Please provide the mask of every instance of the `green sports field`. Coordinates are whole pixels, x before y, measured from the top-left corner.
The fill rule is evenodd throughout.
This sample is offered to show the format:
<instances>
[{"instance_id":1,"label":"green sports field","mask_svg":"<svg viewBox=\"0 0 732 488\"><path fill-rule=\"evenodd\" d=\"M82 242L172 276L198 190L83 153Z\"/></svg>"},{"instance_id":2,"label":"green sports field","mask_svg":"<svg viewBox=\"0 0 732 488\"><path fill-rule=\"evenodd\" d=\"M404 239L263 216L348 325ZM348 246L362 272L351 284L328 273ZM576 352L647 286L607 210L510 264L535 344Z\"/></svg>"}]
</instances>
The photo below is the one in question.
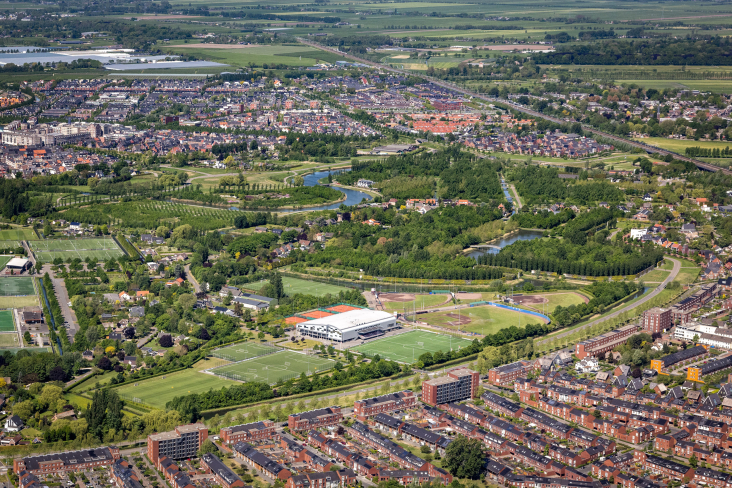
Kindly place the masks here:
<instances>
[{"instance_id":1,"label":"green sports field","mask_svg":"<svg viewBox=\"0 0 732 488\"><path fill-rule=\"evenodd\" d=\"M51 262L59 257L65 261L77 257L84 261L87 257L101 261L119 257L124 254L113 239L101 238L86 238L82 239L66 239L35 241L30 244L37 260L43 262Z\"/></svg>"},{"instance_id":2,"label":"green sports field","mask_svg":"<svg viewBox=\"0 0 732 488\"><path fill-rule=\"evenodd\" d=\"M12 311L8 310L0 310L0 332L10 332L15 330Z\"/></svg>"},{"instance_id":3,"label":"green sports field","mask_svg":"<svg viewBox=\"0 0 732 488\"><path fill-rule=\"evenodd\" d=\"M6 265L13 257L13 256L4 255L0 255L0 270L2 270Z\"/></svg>"},{"instance_id":4,"label":"green sports field","mask_svg":"<svg viewBox=\"0 0 732 488\"><path fill-rule=\"evenodd\" d=\"M418 316L420 320L432 325L436 325L462 331L473 332L484 335L494 333L504 328L512 326L522 327L529 323L534 324L545 323L537 317L526 314L491 306L478 306L459 310L445 311L421 315Z\"/></svg>"},{"instance_id":5,"label":"green sports field","mask_svg":"<svg viewBox=\"0 0 732 488\"><path fill-rule=\"evenodd\" d=\"M277 353L239 362L214 369L212 372L218 375L237 380L246 381L256 381L274 384L281 380L285 381L289 379L299 377L301 373L310 374L331 369L336 362L316 356L311 356L291 351L283 351Z\"/></svg>"},{"instance_id":6,"label":"green sports field","mask_svg":"<svg viewBox=\"0 0 732 488\"><path fill-rule=\"evenodd\" d=\"M385 311L390 312L398 311L399 312L413 310L416 306L416 310L420 310L444 304L446 302L452 303L451 300L451 296L447 294L436 294L432 295L424 294L420 295L418 294L414 295L414 299L410 301L389 301L389 294L381 294L379 297L383 306ZM408 298L405 294L398 294L398 296Z\"/></svg>"},{"instance_id":7,"label":"green sports field","mask_svg":"<svg viewBox=\"0 0 732 488\"><path fill-rule=\"evenodd\" d=\"M33 283L32 278L28 277L0 277L0 296L26 296L35 295L35 289Z\"/></svg>"},{"instance_id":8,"label":"green sports field","mask_svg":"<svg viewBox=\"0 0 732 488\"><path fill-rule=\"evenodd\" d=\"M202 372L200 371L216 366L224 361L215 359L213 360L203 360L198 362L190 369L145 380L136 383L132 383L116 389L122 399L141 403L161 409L165 408L165 404L177 396L187 395L191 393L201 393L209 391L210 389L217 390L240 383Z\"/></svg>"},{"instance_id":9,"label":"green sports field","mask_svg":"<svg viewBox=\"0 0 732 488\"><path fill-rule=\"evenodd\" d=\"M351 349L371 356L378 354L383 358L403 363L414 363L419 356L425 352L433 353L439 351L446 352L471 345L471 340L425 331L411 331L406 333L379 339Z\"/></svg>"},{"instance_id":10,"label":"green sports field","mask_svg":"<svg viewBox=\"0 0 732 488\"><path fill-rule=\"evenodd\" d=\"M28 228L15 228L11 229L6 229L0 230L0 241L5 241L38 240L38 236L36 234L32 229Z\"/></svg>"},{"instance_id":11,"label":"green sports field","mask_svg":"<svg viewBox=\"0 0 732 488\"><path fill-rule=\"evenodd\" d=\"M327 294L337 294L341 291L349 291L349 289L341 286L328 284L296 278L286 277L282 277L283 285L285 293L291 296L298 293L319 296L323 296ZM270 281L264 280L263 281L252 283L242 286L242 288L255 293L259 292L263 286Z\"/></svg>"},{"instance_id":12,"label":"green sports field","mask_svg":"<svg viewBox=\"0 0 732 488\"><path fill-rule=\"evenodd\" d=\"M267 344L252 343L247 342L233 345L219 349L214 350L211 354L214 357L232 361L240 361L257 357L272 353L280 350L280 348Z\"/></svg>"}]
</instances>

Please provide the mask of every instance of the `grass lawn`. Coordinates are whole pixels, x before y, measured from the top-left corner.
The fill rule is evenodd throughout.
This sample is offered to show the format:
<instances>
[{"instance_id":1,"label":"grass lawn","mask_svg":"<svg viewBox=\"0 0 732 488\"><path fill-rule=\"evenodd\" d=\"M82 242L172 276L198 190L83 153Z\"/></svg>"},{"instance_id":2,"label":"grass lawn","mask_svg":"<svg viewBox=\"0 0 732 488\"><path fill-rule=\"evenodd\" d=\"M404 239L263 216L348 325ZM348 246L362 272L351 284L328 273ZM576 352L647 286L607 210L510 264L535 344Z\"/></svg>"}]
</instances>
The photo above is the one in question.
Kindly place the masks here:
<instances>
[{"instance_id":1,"label":"grass lawn","mask_svg":"<svg viewBox=\"0 0 732 488\"><path fill-rule=\"evenodd\" d=\"M321 343L315 340L306 338L303 342L302 340L295 342L289 340L283 341L277 344L278 346L289 349L296 350L312 349L313 347L317 345L319 346Z\"/></svg>"},{"instance_id":2,"label":"grass lawn","mask_svg":"<svg viewBox=\"0 0 732 488\"><path fill-rule=\"evenodd\" d=\"M166 45L161 47L166 51L181 54L194 55L200 59L228 64L234 66L246 66L250 63L259 66L265 64L282 64L290 66L312 66L320 61L333 62L346 58L303 45L288 46L284 45L274 45L233 48L229 49L204 48L193 44L172 46Z\"/></svg>"},{"instance_id":3,"label":"grass lawn","mask_svg":"<svg viewBox=\"0 0 732 488\"><path fill-rule=\"evenodd\" d=\"M108 371L100 375L95 376L92 378L88 379L77 386L73 387L70 391L76 393L82 393L96 388L96 384L98 383L100 387L106 385L110 382L112 378L117 376L117 373L113 371Z\"/></svg>"},{"instance_id":4,"label":"grass lawn","mask_svg":"<svg viewBox=\"0 0 732 488\"><path fill-rule=\"evenodd\" d=\"M653 282L661 282L669 276L670 272L666 270L653 269L654 270L642 276L640 279L641 280L646 283Z\"/></svg>"},{"instance_id":5,"label":"grass lawn","mask_svg":"<svg viewBox=\"0 0 732 488\"><path fill-rule=\"evenodd\" d=\"M15 326L13 318L13 313L9 310L2 310L0 313L0 332L11 332L15 330Z\"/></svg>"},{"instance_id":6,"label":"grass lawn","mask_svg":"<svg viewBox=\"0 0 732 488\"><path fill-rule=\"evenodd\" d=\"M0 240L11 240L15 241L26 240L36 240L39 238L33 230L34 229L28 228L15 227L13 228L0 230Z\"/></svg>"},{"instance_id":7,"label":"grass lawn","mask_svg":"<svg viewBox=\"0 0 732 488\"><path fill-rule=\"evenodd\" d=\"M484 335L494 333L501 329L512 326L523 326L529 323L540 324L544 322L537 317L492 306L479 306L467 309L455 310L432 313L419 316L419 320L432 324L453 329L478 333ZM458 318L462 324L458 327Z\"/></svg>"},{"instance_id":8,"label":"grass lawn","mask_svg":"<svg viewBox=\"0 0 732 488\"><path fill-rule=\"evenodd\" d=\"M675 280L678 281L682 284L688 284L692 283L696 280L700 273L701 269L697 267L693 267L685 268L687 267L682 267L679 272Z\"/></svg>"},{"instance_id":9,"label":"grass lawn","mask_svg":"<svg viewBox=\"0 0 732 488\"><path fill-rule=\"evenodd\" d=\"M414 295L415 299L412 301L405 302L391 301L384 301L382 297L389 295L381 295L381 302L384 306L385 311L390 312L414 309L415 307L419 310L432 307L443 304L450 299L450 294L438 294L434 295L422 294L420 295ZM451 299L448 303L452 303Z\"/></svg>"},{"instance_id":10,"label":"grass lawn","mask_svg":"<svg viewBox=\"0 0 732 488\"><path fill-rule=\"evenodd\" d=\"M25 307L38 306L39 304L38 298L34 294L29 296L0 296L0 309L13 308L21 308Z\"/></svg>"},{"instance_id":11,"label":"grass lawn","mask_svg":"<svg viewBox=\"0 0 732 488\"><path fill-rule=\"evenodd\" d=\"M292 296L297 293L319 296L323 296L327 294L337 294L341 291L349 291L349 289L341 286L322 283L315 281L310 281L302 279L289 277L282 277L285 294ZM261 280L263 281L242 285L242 288L254 293L258 293L264 285L268 283L268 280Z\"/></svg>"},{"instance_id":12,"label":"grass lawn","mask_svg":"<svg viewBox=\"0 0 732 488\"><path fill-rule=\"evenodd\" d=\"M0 270L4 268L7 264L14 256L6 255L0 255Z\"/></svg>"},{"instance_id":13,"label":"grass lawn","mask_svg":"<svg viewBox=\"0 0 732 488\"><path fill-rule=\"evenodd\" d=\"M179 372L168 374L126 385L116 389L122 399L138 402L158 408L165 408L165 404L176 396L186 395L190 393L202 393L211 389L216 390L239 383L201 372L218 364L224 364L224 360L208 359L197 362L192 368Z\"/></svg>"},{"instance_id":14,"label":"grass lawn","mask_svg":"<svg viewBox=\"0 0 732 488\"><path fill-rule=\"evenodd\" d=\"M67 393L63 395L65 399L72 404L83 409L87 409L90 403L91 405L91 400L76 394L71 393Z\"/></svg>"},{"instance_id":15,"label":"grass lawn","mask_svg":"<svg viewBox=\"0 0 732 488\"><path fill-rule=\"evenodd\" d=\"M32 249L37 259L42 262L51 262L59 256L65 261L71 258L78 257L82 260L90 257L99 261L106 261L113 257L116 258L124 254L114 240L110 238L87 238L83 239L57 239L32 242Z\"/></svg>"},{"instance_id":16,"label":"grass lawn","mask_svg":"<svg viewBox=\"0 0 732 488\"><path fill-rule=\"evenodd\" d=\"M471 341L459 337L420 330L418 331L411 331L401 334L376 340L353 348L354 351L373 356L378 354L383 358L403 363L413 363L424 351L433 353L439 351L447 352L451 349L457 349L470 345Z\"/></svg>"},{"instance_id":17,"label":"grass lawn","mask_svg":"<svg viewBox=\"0 0 732 488\"><path fill-rule=\"evenodd\" d=\"M18 334L14 333L4 333L0 334L0 347L4 348L9 347L19 347L18 340Z\"/></svg>"},{"instance_id":18,"label":"grass lawn","mask_svg":"<svg viewBox=\"0 0 732 488\"><path fill-rule=\"evenodd\" d=\"M273 384L281 380L286 380L297 377L302 373L310 374L331 369L335 363L334 361L316 356L311 356L291 351L284 351L243 361L214 369L214 374L244 381L258 381Z\"/></svg>"}]
</instances>

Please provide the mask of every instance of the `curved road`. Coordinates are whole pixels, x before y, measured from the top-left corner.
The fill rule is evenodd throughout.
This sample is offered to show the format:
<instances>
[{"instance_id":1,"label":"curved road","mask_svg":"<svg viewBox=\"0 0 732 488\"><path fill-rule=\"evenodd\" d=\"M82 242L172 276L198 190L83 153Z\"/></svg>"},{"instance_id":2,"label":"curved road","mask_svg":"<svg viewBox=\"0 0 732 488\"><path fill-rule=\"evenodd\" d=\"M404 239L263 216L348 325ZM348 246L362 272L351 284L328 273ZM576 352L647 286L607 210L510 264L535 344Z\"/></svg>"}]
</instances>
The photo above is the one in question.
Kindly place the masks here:
<instances>
[{"instance_id":1,"label":"curved road","mask_svg":"<svg viewBox=\"0 0 732 488\"><path fill-rule=\"evenodd\" d=\"M297 38L299 42L318 49L337 54L342 57L377 68L405 75L418 77L429 81L437 85L487 102L504 104L517 111L557 123L563 124L576 122L571 120L565 120L550 116L504 99L488 97L460 87L457 85L414 72L396 68L360 58L326 46L301 38ZM670 155L679 160L691 162L702 169L714 172L720 171L726 174L732 174L732 169L727 169L716 166L667 150L607 133L583 124L583 129L594 134L641 149L650 153L657 153L663 156Z\"/></svg>"},{"instance_id":2,"label":"curved road","mask_svg":"<svg viewBox=\"0 0 732 488\"><path fill-rule=\"evenodd\" d=\"M587 323L579 327L568 330L556 335L548 336L543 341L537 341L538 344L566 336L574 333L579 330L592 326L618 316L623 313L630 311L652 299L660 293L669 283L675 279L679 272L681 267L681 262L677 259L665 257L673 262L673 267L668 277L656 288L642 297L642 298L610 314Z\"/></svg>"}]
</instances>

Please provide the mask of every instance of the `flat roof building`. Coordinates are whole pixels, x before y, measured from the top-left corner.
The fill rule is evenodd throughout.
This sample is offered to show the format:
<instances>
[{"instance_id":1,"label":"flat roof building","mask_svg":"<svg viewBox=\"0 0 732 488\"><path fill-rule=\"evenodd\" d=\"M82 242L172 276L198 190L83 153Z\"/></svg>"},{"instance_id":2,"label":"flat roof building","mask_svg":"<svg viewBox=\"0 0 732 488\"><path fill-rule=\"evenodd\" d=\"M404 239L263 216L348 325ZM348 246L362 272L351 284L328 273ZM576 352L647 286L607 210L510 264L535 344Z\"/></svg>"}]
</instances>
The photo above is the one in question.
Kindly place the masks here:
<instances>
[{"instance_id":1,"label":"flat roof building","mask_svg":"<svg viewBox=\"0 0 732 488\"><path fill-rule=\"evenodd\" d=\"M147 441L148 457L153 463L157 465L158 459L165 456L171 459L182 459L194 457L203 443L208 437L208 428L202 423L196 423L179 426L171 431L149 435Z\"/></svg>"},{"instance_id":2,"label":"flat roof building","mask_svg":"<svg viewBox=\"0 0 732 488\"><path fill-rule=\"evenodd\" d=\"M382 335L387 331L397 327L396 320L392 314L385 312L366 309L357 309L297 324L297 329L300 334L311 337L342 342L359 339L369 339Z\"/></svg>"}]
</instances>

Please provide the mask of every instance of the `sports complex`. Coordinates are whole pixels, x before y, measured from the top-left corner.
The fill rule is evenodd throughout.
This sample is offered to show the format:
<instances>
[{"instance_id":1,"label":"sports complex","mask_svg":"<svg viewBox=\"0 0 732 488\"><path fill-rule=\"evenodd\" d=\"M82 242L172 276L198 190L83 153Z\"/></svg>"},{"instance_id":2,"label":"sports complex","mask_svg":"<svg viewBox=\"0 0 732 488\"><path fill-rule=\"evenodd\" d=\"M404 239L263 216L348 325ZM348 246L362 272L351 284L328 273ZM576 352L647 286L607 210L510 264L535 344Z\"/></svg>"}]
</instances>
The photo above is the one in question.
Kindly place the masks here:
<instances>
[{"instance_id":1,"label":"sports complex","mask_svg":"<svg viewBox=\"0 0 732 488\"><path fill-rule=\"evenodd\" d=\"M105 261L111 258L117 258L125 254L122 250L112 238L75 238L71 239L55 239L29 242L32 251L38 261L46 263L54 261L57 257L65 261L77 258L84 260L89 257L97 261Z\"/></svg>"}]
</instances>

